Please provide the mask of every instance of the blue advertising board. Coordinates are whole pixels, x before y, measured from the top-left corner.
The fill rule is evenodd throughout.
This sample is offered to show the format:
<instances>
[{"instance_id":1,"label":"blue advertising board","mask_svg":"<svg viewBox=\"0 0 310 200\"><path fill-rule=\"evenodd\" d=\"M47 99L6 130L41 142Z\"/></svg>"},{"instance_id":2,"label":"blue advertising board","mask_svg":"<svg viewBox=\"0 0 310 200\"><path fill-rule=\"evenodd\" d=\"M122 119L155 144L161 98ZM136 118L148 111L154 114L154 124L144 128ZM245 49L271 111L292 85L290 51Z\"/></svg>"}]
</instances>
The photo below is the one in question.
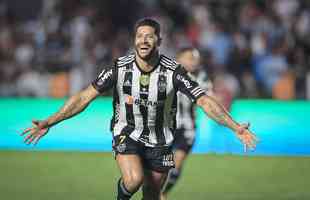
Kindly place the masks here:
<instances>
[{"instance_id":1,"label":"blue advertising board","mask_svg":"<svg viewBox=\"0 0 310 200\"><path fill-rule=\"evenodd\" d=\"M0 99L0 149L15 150L48 150L91 151L111 151L112 138L110 130L110 121L112 114L112 99L106 97L95 100L84 112L73 118L59 124L51 129L47 136L35 147L27 145L23 143L23 138L19 135L23 129L31 125L31 119L43 119L60 108L64 101L63 99L38 99L32 98ZM310 102L304 101L285 101L263 100L236 100L232 106L231 114L239 122L250 122L252 131L256 133L260 140L258 145L256 151L247 153L251 155L310 155L310 135L308 128L310 121L308 117L310 112ZM243 147L232 131L219 125L213 121L207 118L201 109L197 109L197 137L193 152L196 153L220 153L243 154Z\"/></svg>"}]
</instances>

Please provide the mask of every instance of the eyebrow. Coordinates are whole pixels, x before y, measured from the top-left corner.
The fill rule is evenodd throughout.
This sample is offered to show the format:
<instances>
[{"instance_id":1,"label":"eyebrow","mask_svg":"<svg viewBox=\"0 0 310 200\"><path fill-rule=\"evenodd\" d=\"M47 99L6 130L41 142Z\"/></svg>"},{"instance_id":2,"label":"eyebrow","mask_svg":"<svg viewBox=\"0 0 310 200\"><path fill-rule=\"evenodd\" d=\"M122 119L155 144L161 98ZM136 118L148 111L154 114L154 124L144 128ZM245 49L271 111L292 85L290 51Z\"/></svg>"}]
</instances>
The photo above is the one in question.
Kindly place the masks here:
<instances>
[{"instance_id":1,"label":"eyebrow","mask_svg":"<svg viewBox=\"0 0 310 200\"><path fill-rule=\"evenodd\" d=\"M136 36L144 35L149 36L153 36L157 34L154 33L144 33L146 34L142 33L137 33Z\"/></svg>"}]
</instances>

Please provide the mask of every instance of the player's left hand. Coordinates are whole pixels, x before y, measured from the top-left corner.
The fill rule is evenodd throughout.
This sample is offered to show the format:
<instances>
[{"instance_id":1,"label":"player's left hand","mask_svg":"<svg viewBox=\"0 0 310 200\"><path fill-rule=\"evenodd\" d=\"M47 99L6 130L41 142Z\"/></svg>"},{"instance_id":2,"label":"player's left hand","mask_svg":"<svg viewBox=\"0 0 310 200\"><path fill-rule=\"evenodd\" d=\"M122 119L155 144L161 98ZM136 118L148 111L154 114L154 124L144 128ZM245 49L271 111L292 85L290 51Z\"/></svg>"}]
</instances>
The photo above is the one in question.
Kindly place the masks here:
<instances>
[{"instance_id":1,"label":"player's left hand","mask_svg":"<svg viewBox=\"0 0 310 200\"><path fill-rule=\"evenodd\" d=\"M250 124L248 123L244 124L241 124L238 128L236 132L236 134L239 139L244 145L244 151L247 152L249 150L255 150L257 142L259 141L257 137L256 137L254 133L252 133L249 129Z\"/></svg>"},{"instance_id":2,"label":"player's left hand","mask_svg":"<svg viewBox=\"0 0 310 200\"><path fill-rule=\"evenodd\" d=\"M32 144L36 145L41 138L46 135L49 130L48 124L47 121L35 120L33 120L32 123L32 127L26 129L19 135L23 136L26 135L24 139L24 142L27 144Z\"/></svg>"}]
</instances>

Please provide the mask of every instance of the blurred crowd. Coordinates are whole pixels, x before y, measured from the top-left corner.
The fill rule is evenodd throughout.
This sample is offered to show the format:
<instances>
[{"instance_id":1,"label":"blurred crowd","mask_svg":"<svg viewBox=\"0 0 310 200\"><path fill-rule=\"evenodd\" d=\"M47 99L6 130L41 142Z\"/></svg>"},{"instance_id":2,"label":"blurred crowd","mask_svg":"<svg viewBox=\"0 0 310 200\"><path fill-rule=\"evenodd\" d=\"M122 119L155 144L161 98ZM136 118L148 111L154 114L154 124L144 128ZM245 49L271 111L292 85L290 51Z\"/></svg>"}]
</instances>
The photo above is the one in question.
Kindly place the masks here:
<instances>
[{"instance_id":1,"label":"blurred crowd","mask_svg":"<svg viewBox=\"0 0 310 200\"><path fill-rule=\"evenodd\" d=\"M104 65L110 65L113 59L132 51L133 34L132 29L134 22L141 17L152 17L160 21L163 27L161 52L173 57L178 49L187 46L193 46L199 49L202 55L202 66L207 72L214 85L214 90L228 101L237 98L310 99L310 72L309 68L310 56L310 1L304 0L250 0L246 1L238 0L106 0L29 0L25 1L11 0L0 0L0 97L19 96L62 97L70 95L78 91L90 83L97 75Z\"/></svg>"}]
</instances>

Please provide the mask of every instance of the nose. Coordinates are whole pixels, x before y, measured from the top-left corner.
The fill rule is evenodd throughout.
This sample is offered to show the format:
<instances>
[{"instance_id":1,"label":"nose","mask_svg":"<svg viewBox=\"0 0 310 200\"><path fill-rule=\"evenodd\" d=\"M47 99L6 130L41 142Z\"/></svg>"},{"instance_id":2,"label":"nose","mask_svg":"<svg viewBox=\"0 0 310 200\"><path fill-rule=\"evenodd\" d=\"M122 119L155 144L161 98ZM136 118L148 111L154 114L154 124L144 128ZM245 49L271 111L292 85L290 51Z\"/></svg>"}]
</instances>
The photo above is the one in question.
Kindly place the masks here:
<instances>
[{"instance_id":1,"label":"nose","mask_svg":"<svg viewBox=\"0 0 310 200\"><path fill-rule=\"evenodd\" d=\"M143 43L147 43L147 37L145 37L147 36L143 37Z\"/></svg>"}]
</instances>

